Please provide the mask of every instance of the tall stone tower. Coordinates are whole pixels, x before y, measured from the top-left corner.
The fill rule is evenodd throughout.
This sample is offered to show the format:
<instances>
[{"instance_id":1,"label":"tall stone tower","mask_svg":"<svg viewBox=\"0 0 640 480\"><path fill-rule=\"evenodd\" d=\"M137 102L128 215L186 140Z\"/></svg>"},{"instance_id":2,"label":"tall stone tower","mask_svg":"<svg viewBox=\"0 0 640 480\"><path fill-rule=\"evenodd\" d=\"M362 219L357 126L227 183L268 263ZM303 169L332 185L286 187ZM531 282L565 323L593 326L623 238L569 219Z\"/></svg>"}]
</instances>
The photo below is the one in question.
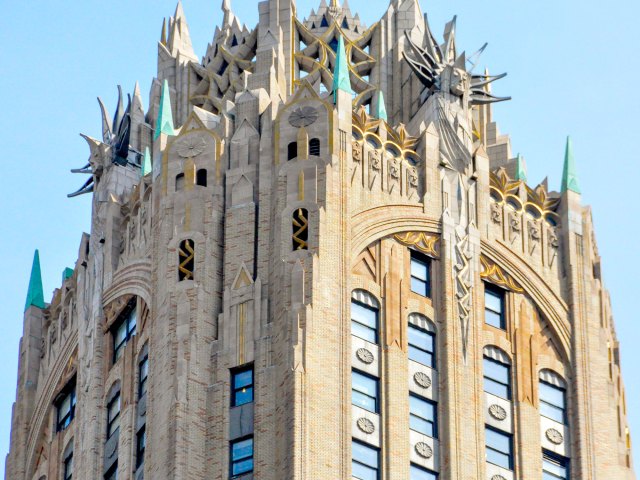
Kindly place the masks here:
<instances>
[{"instance_id":1,"label":"tall stone tower","mask_svg":"<svg viewBox=\"0 0 640 480\"><path fill-rule=\"evenodd\" d=\"M46 304L36 256L27 301L6 478L12 480L96 479L417 480L630 480L634 477L618 346L589 209L582 205L571 142L567 146L561 193L527 183L524 158L512 155L508 137L500 134L492 116L492 103L508 99L493 96L490 86L502 77L475 71L481 52L466 56L457 46L455 20L446 25L442 43L432 31L416 0L392 0L378 23L366 27L344 1L324 2L303 21L293 0L260 1L258 26L244 27L224 0L224 19L201 61L194 54L182 6L164 23L158 49L158 70L146 110L137 86L126 107L122 93L113 119L101 101L103 138L87 138L90 161L76 172L90 176L77 194L93 195L91 234L82 235L76 266L65 271L61 285Z\"/></svg>"}]
</instances>

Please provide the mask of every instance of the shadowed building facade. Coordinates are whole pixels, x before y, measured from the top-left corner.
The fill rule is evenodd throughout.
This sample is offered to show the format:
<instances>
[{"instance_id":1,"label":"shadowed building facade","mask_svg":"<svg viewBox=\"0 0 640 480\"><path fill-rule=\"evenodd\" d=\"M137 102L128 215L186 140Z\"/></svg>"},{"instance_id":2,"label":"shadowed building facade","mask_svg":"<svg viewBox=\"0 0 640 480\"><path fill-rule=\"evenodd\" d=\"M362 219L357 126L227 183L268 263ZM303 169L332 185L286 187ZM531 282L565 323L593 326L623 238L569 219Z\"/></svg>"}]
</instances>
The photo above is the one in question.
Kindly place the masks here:
<instances>
[{"instance_id":1,"label":"shadowed building facade","mask_svg":"<svg viewBox=\"0 0 640 480\"><path fill-rule=\"evenodd\" d=\"M366 27L345 2L324 2L303 20L293 0L258 1L259 25L244 27L224 0L223 21L201 59L195 56L182 6L164 23L158 48L158 68L145 109L138 86L125 106L122 92L113 118L101 101L102 139L85 136L91 153L87 165L73 172L89 176L75 195L93 195L91 233L82 235L76 266L64 271L62 283L48 303L43 294L39 258L35 256L26 308L6 478L13 480L101 479L412 480L634 480L619 351L608 294L603 285L590 208L582 205L571 141L567 142L561 192L527 184L525 158L512 155L509 138L498 131L492 112L494 82L503 77L477 71L481 52L467 56L457 45L455 19L446 25L442 40L432 32L417 0L391 0L378 23Z\"/></svg>"}]
</instances>

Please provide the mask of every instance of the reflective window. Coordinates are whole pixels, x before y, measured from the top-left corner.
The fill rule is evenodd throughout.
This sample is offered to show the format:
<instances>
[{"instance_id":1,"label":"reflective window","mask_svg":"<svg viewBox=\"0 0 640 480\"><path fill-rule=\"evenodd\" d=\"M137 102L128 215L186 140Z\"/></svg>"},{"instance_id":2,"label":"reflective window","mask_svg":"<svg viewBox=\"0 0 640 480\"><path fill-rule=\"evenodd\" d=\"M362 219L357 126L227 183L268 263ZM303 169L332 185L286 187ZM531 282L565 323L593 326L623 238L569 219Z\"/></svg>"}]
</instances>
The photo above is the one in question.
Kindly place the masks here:
<instances>
[{"instance_id":1,"label":"reflective window","mask_svg":"<svg viewBox=\"0 0 640 480\"><path fill-rule=\"evenodd\" d=\"M540 412L543 416L564 424L566 421L566 391L561 388L543 381L540 381L539 385L540 407Z\"/></svg>"},{"instance_id":2,"label":"reflective window","mask_svg":"<svg viewBox=\"0 0 640 480\"><path fill-rule=\"evenodd\" d=\"M117 480L117 470L118 466L116 462L109 470L105 475L104 478L106 480Z\"/></svg>"},{"instance_id":3,"label":"reflective window","mask_svg":"<svg viewBox=\"0 0 640 480\"><path fill-rule=\"evenodd\" d=\"M120 320L116 323L112 329L114 348L114 357L113 361L114 363L121 357L126 345L136 333L137 313L135 307L131 307L126 311L124 312Z\"/></svg>"},{"instance_id":4,"label":"reflective window","mask_svg":"<svg viewBox=\"0 0 640 480\"><path fill-rule=\"evenodd\" d=\"M435 343L435 335L431 332L425 330L412 324L409 324L408 329L409 359L435 369L434 345Z\"/></svg>"},{"instance_id":5,"label":"reflective window","mask_svg":"<svg viewBox=\"0 0 640 480\"><path fill-rule=\"evenodd\" d=\"M504 291L501 290L488 284L485 284L485 323L494 327L505 330L506 328L506 323L504 313Z\"/></svg>"},{"instance_id":6,"label":"reflective window","mask_svg":"<svg viewBox=\"0 0 640 480\"><path fill-rule=\"evenodd\" d=\"M231 442L231 478L235 478L241 475L252 472L254 467L254 463L253 459L254 453L254 442L253 437L239 440Z\"/></svg>"},{"instance_id":7,"label":"reflective window","mask_svg":"<svg viewBox=\"0 0 640 480\"><path fill-rule=\"evenodd\" d=\"M490 463L509 470L513 470L513 454L512 439L511 435L486 427L486 460Z\"/></svg>"},{"instance_id":8,"label":"reflective window","mask_svg":"<svg viewBox=\"0 0 640 480\"><path fill-rule=\"evenodd\" d=\"M139 376L139 399L146 394L147 390L148 370L149 365L148 353L142 359L139 364L138 370Z\"/></svg>"},{"instance_id":9,"label":"reflective window","mask_svg":"<svg viewBox=\"0 0 640 480\"><path fill-rule=\"evenodd\" d=\"M569 464L568 460L552 454L544 452L543 457L543 480L569 480Z\"/></svg>"},{"instance_id":10,"label":"reflective window","mask_svg":"<svg viewBox=\"0 0 640 480\"><path fill-rule=\"evenodd\" d=\"M235 407L247 404L253 402L254 398L254 389L253 366L248 366L232 371L231 377L232 387L232 402L231 406Z\"/></svg>"},{"instance_id":11,"label":"reflective window","mask_svg":"<svg viewBox=\"0 0 640 480\"><path fill-rule=\"evenodd\" d=\"M411 290L413 292L426 297L430 297L430 274L429 261L425 258L418 255L412 251L411 256Z\"/></svg>"},{"instance_id":12,"label":"reflective window","mask_svg":"<svg viewBox=\"0 0 640 480\"><path fill-rule=\"evenodd\" d=\"M410 428L415 431L430 437L437 438L437 423L436 419L437 415L435 404L427 400L411 394L410 399Z\"/></svg>"},{"instance_id":13,"label":"reflective window","mask_svg":"<svg viewBox=\"0 0 640 480\"><path fill-rule=\"evenodd\" d=\"M119 428L120 420L119 422L120 412L120 392L118 392L108 404L107 407L107 439L111 438L113 435Z\"/></svg>"},{"instance_id":14,"label":"reflective window","mask_svg":"<svg viewBox=\"0 0 640 480\"><path fill-rule=\"evenodd\" d=\"M379 480L379 450L354 440L352 443L352 478L360 480Z\"/></svg>"},{"instance_id":15,"label":"reflective window","mask_svg":"<svg viewBox=\"0 0 640 480\"><path fill-rule=\"evenodd\" d=\"M378 310L355 301L352 301L351 306L351 333L356 336L374 344L378 344Z\"/></svg>"},{"instance_id":16,"label":"reflective window","mask_svg":"<svg viewBox=\"0 0 640 480\"><path fill-rule=\"evenodd\" d=\"M484 356L484 391L508 400L511 398L510 377L510 366Z\"/></svg>"},{"instance_id":17,"label":"reflective window","mask_svg":"<svg viewBox=\"0 0 640 480\"><path fill-rule=\"evenodd\" d=\"M361 373L354 370L352 372L352 404L362 408L373 413L379 413L379 381L375 378Z\"/></svg>"},{"instance_id":18,"label":"reflective window","mask_svg":"<svg viewBox=\"0 0 640 480\"><path fill-rule=\"evenodd\" d=\"M64 459L63 472L63 480L70 480L72 479L73 467L73 452L72 452Z\"/></svg>"},{"instance_id":19,"label":"reflective window","mask_svg":"<svg viewBox=\"0 0 640 480\"><path fill-rule=\"evenodd\" d=\"M410 467L410 480L437 480L438 477L437 474L412 464Z\"/></svg>"},{"instance_id":20,"label":"reflective window","mask_svg":"<svg viewBox=\"0 0 640 480\"><path fill-rule=\"evenodd\" d=\"M65 388L56 401L57 415L57 431L63 431L69 426L75 415L76 402L75 383L75 377Z\"/></svg>"},{"instance_id":21,"label":"reflective window","mask_svg":"<svg viewBox=\"0 0 640 480\"><path fill-rule=\"evenodd\" d=\"M318 138L314 138L309 141L309 155L314 156L320 156L320 150L321 144L319 139Z\"/></svg>"},{"instance_id":22,"label":"reflective window","mask_svg":"<svg viewBox=\"0 0 640 480\"><path fill-rule=\"evenodd\" d=\"M136 436L136 469L140 468L144 463L144 458L146 447L146 426L142 426L142 428L138 432Z\"/></svg>"}]
</instances>

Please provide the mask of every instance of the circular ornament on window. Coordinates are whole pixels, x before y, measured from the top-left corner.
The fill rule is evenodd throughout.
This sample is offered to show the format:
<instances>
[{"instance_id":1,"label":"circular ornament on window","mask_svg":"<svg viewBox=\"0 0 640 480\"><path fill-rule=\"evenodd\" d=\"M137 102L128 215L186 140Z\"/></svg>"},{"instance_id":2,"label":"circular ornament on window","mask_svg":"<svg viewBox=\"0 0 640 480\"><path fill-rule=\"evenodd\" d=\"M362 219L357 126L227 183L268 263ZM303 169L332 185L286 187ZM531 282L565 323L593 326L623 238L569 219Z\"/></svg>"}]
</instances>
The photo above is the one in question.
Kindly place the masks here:
<instances>
[{"instance_id":1,"label":"circular ornament on window","mask_svg":"<svg viewBox=\"0 0 640 480\"><path fill-rule=\"evenodd\" d=\"M206 143L204 139L200 136L190 136L180 141L177 146L177 152L180 157L185 158L194 158L203 153L206 147Z\"/></svg>"},{"instance_id":2,"label":"circular ornament on window","mask_svg":"<svg viewBox=\"0 0 640 480\"><path fill-rule=\"evenodd\" d=\"M418 372L414 374L413 378L415 383L419 386L426 389L430 388L432 384L432 380L431 379L428 375L423 372Z\"/></svg>"},{"instance_id":3,"label":"circular ornament on window","mask_svg":"<svg viewBox=\"0 0 640 480\"><path fill-rule=\"evenodd\" d=\"M507 412L502 406L495 404L494 404L489 407L489 412L492 417L497 420L502 421L506 419L507 417Z\"/></svg>"},{"instance_id":4,"label":"circular ornament on window","mask_svg":"<svg viewBox=\"0 0 640 480\"><path fill-rule=\"evenodd\" d=\"M495 475L491 477L491 480L506 480L506 478L501 475L497 474L499 475Z\"/></svg>"},{"instance_id":5,"label":"circular ornament on window","mask_svg":"<svg viewBox=\"0 0 640 480\"><path fill-rule=\"evenodd\" d=\"M374 356L372 352L365 348L361 348L356 351L356 355L359 360L364 363L368 365L372 364L374 360Z\"/></svg>"},{"instance_id":6,"label":"circular ornament on window","mask_svg":"<svg viewBox=\"0 0 640 480\"><path fill-rule=\"evenodd\" d=\"M545 434L546 438L552 443L556 445L559 445L563 443L564 439L564 438L561 432L560 433L557 429L551 428L545 432Z\"/></svg>"},{"instance_id":7,"label":"circular ornament on window","mask_svg":"<svg viewBox=\"0 0 640 480\"><path fill-rule=\"evenodd\" d=\"M432 457L433 455L433 449L427 444L423 442L419 442L414 447L415 451L420 457L428 459Z\"/></svg>"},{"instance_id":8,"label":"circular ornament on window","mask_svg":"<svg viewBox=\"0 0 640 480\"><path fill-rule=\"evenodd\" d=\"M357 420L357 425L359 429L363 432L367 434L371 434L375 431L375 427L372 421L366 418L363 417Z\"/></svg>"},{"instance_id":9,"label":"circular ornament on window","mask_svg":"<svg viewBox=\"0 0 640 480\"><path fill-rule=\"evenodd\" d=\"M313 107L309 106L306 106L295 109L289 117L289 123L293 126L299 128L308 126L316 122L319 116L318 111Z\"/></svg>"}]
</instances>

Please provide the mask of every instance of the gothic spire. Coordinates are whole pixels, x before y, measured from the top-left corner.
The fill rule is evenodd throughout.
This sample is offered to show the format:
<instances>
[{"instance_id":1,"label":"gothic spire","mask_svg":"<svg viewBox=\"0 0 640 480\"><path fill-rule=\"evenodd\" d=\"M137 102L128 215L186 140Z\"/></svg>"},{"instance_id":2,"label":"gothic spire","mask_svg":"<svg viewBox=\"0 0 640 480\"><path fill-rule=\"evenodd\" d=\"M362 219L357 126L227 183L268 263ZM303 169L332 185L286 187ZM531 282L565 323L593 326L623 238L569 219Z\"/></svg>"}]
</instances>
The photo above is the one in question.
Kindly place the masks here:
<instances>
[{"instance_id":1,"label":"gothic spire","mask_svg":"<svg viewBox=\"0 0 640 480\"><path fill-rule=\"evenodd\" d=\"M157 121L154 140L158 138L161 133L171 136L175 135L172 111L168 81L165 79L163 84Z\"/></svg>"},{"instance_id":2,"label":"gothic spire","mask_svg":"<svg viewBox=\"0 0 640 480\"><path fill-rule=\"evenodd\" d=\"M575 163L573 148L573 146L570 135L567 139L565 154L564 167L562 183L562 193L569 191L576 193L581 194Z\"/></svg>"},{"instance_id":3,"label":"gothic spire","mask_svg":"<svg viewBox=\"0 0 640 480\"><path fill-rule=\"evenodd\" d=\"M338 89L350 94L353 94L350 80L348 63L343 38L341 34L338 39L338 42L336 54L336 60L334 74L333 85L334 101Z\"/></svg>"},{"instance_id":4,"label":"gothic spire","mask_svg":"<svg viewBox=\"0 0 640 480\"><path fill-rule=\"evenodd\" d=\"M42 280L39 254L39 250L35 250L28 290L25 308L25 312L32 306L42 309L44 309L45 305Z\"/></svg>"},{"instance_id":5,"label":"gothic spire","mask_svg":"<svg viewBox=\"0 0 640 480\"><path fill-rule=\"evenodd\" d=\"M377 110L376 114L377 118L381 120L388 121L388 117L387 113L386 108L384 97L382 90L379 91L378 99Z\"/></svg>"}]
</instances>

